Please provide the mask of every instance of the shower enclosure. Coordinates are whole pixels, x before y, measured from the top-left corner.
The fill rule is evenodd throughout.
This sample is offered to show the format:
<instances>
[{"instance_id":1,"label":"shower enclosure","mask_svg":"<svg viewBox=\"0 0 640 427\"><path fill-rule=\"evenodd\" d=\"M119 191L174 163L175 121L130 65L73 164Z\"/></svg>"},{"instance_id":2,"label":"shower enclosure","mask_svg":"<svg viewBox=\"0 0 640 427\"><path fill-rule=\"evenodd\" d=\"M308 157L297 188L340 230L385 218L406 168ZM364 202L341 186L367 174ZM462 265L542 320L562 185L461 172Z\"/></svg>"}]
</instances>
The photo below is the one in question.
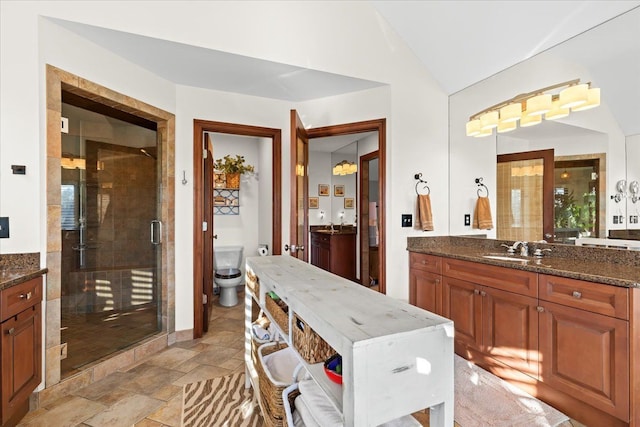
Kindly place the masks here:
<instances>
[{"instance_id":1,"label":"shower enclosure","mask_svg":"<svg viewBox=\"0 0 640 427\"><path fill-rule=\"evenodd\" d=\"M68 94L63 93L62 116L68 120L67 133L62 133L61 186L61 228L62 238L61 291L61 342L67 344L66 357L61 362L61 374L64 378L92 363L130 346L160 331L160 263L161 228L160 217L160 180L157 135L154 123L103 107L97 108Z\"/></svg>"}]
</instances>

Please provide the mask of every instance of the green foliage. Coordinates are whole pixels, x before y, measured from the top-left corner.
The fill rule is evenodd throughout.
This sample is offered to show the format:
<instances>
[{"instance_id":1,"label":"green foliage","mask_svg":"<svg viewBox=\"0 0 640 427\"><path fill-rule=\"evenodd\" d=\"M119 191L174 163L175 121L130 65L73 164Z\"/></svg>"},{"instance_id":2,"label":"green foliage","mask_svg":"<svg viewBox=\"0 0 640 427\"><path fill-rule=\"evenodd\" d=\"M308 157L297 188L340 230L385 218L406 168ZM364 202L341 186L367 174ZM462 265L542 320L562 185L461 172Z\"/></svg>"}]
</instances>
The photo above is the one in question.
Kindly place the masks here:
<instances>
[{"instance_id":1,"label":"green foliage","mask_svg":"<svg viewBox=\"0 0 640 427\"><path fill-rule=\"evenodd\" d=\"M573 190L566 194L556 195L554 203L554 222L555 228L578 228L582 232L588 232L595 231L595 220L596 216L595 207L595 193L584 193L582 203L576 201Z\"/></svg>"},{"instance_id":2,"label":"green foliage","mask_svg":"<svg viewBox=\"0 0 640 427\"><path fill-rule=\"evenodd\" d=\"M249 172L254 172L254 167L251 165L245 164L245 160L244 156L236 155L234 158L229 155L227 155L223 158L215 160L214 167L215 170L225 173L238 173L243 174Z\"/></svg>"}]
</instances>

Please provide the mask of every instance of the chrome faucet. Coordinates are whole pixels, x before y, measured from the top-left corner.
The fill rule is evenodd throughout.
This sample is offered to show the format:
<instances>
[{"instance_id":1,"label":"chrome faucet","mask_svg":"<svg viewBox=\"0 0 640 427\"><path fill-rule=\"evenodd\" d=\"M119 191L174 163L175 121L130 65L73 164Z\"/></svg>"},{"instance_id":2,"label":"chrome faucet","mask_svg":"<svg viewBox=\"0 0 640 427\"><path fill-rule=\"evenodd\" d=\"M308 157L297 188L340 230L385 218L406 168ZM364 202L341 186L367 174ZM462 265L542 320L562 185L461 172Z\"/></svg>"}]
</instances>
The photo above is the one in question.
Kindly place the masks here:
<instances>
[{"instance_id":1,"label":"chrome faucet","mask_svg":"<svg viewBox=\"0 0 640 427\"><path fill-rule=\"evenodd\" d=\"M528 243L524 241L516 241L513 245L501 244L502 247L506 247L509 254L515 254L516 250L520 249L520 255L523 256L528 256Z\"/></svg>"},{"instance_id":2,"label":"chrome faucet","mask_svg":"<svg viewBox=\"0 0 640 427\"><path fill-rule=\"evenodd\" d=\"M520 255L523 256L528 256L528 243L524 241L517 241L513 244L512 249L513 247L514 251L518 249L518 246L520 249Z\"/></svg>"}]
</instances>

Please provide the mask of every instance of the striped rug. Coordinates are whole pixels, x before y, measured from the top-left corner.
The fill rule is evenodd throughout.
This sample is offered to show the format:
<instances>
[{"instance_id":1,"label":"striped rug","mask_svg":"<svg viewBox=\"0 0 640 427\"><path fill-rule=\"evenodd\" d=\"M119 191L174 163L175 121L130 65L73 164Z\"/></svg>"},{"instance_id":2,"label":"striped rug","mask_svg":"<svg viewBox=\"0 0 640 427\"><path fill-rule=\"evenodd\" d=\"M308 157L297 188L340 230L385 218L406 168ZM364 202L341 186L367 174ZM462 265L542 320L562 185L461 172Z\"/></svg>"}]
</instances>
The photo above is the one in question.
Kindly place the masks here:
<instances>
[{"instance_id":1,"label":"striped rug","mask_svg":"<svg viewBox=\"0 0 640 427\"><path fill-rule=\"evenodd\" d=\"M263 423L258 404L254 398L252 388L245 389L244 385L245 381L244 373L237 373L230 375L211 379L199 382L186 384L183 388L182 426L189 427L261 427Z\"/></svg>"}]
</instances>

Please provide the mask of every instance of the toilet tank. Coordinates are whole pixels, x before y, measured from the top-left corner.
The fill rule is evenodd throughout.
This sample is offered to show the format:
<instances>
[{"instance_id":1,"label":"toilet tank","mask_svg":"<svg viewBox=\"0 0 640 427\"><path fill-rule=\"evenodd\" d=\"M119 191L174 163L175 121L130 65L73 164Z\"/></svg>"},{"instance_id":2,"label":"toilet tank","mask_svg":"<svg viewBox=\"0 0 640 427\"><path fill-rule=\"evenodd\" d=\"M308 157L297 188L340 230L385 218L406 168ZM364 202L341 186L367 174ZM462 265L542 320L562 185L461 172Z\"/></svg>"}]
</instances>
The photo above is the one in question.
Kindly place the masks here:
<instances>
[{"instance_id":1,"label":"toilet tank","mask_svg":"<svg viewBox=\"0 0 640 427\"><path fill-rule=\"evenodd\" d=\"M228 268L240 268L242 263L243 255L243 246L220 246L218 247L214 247L214 269L216 270Z\"/></svg>"}]
</instances>

